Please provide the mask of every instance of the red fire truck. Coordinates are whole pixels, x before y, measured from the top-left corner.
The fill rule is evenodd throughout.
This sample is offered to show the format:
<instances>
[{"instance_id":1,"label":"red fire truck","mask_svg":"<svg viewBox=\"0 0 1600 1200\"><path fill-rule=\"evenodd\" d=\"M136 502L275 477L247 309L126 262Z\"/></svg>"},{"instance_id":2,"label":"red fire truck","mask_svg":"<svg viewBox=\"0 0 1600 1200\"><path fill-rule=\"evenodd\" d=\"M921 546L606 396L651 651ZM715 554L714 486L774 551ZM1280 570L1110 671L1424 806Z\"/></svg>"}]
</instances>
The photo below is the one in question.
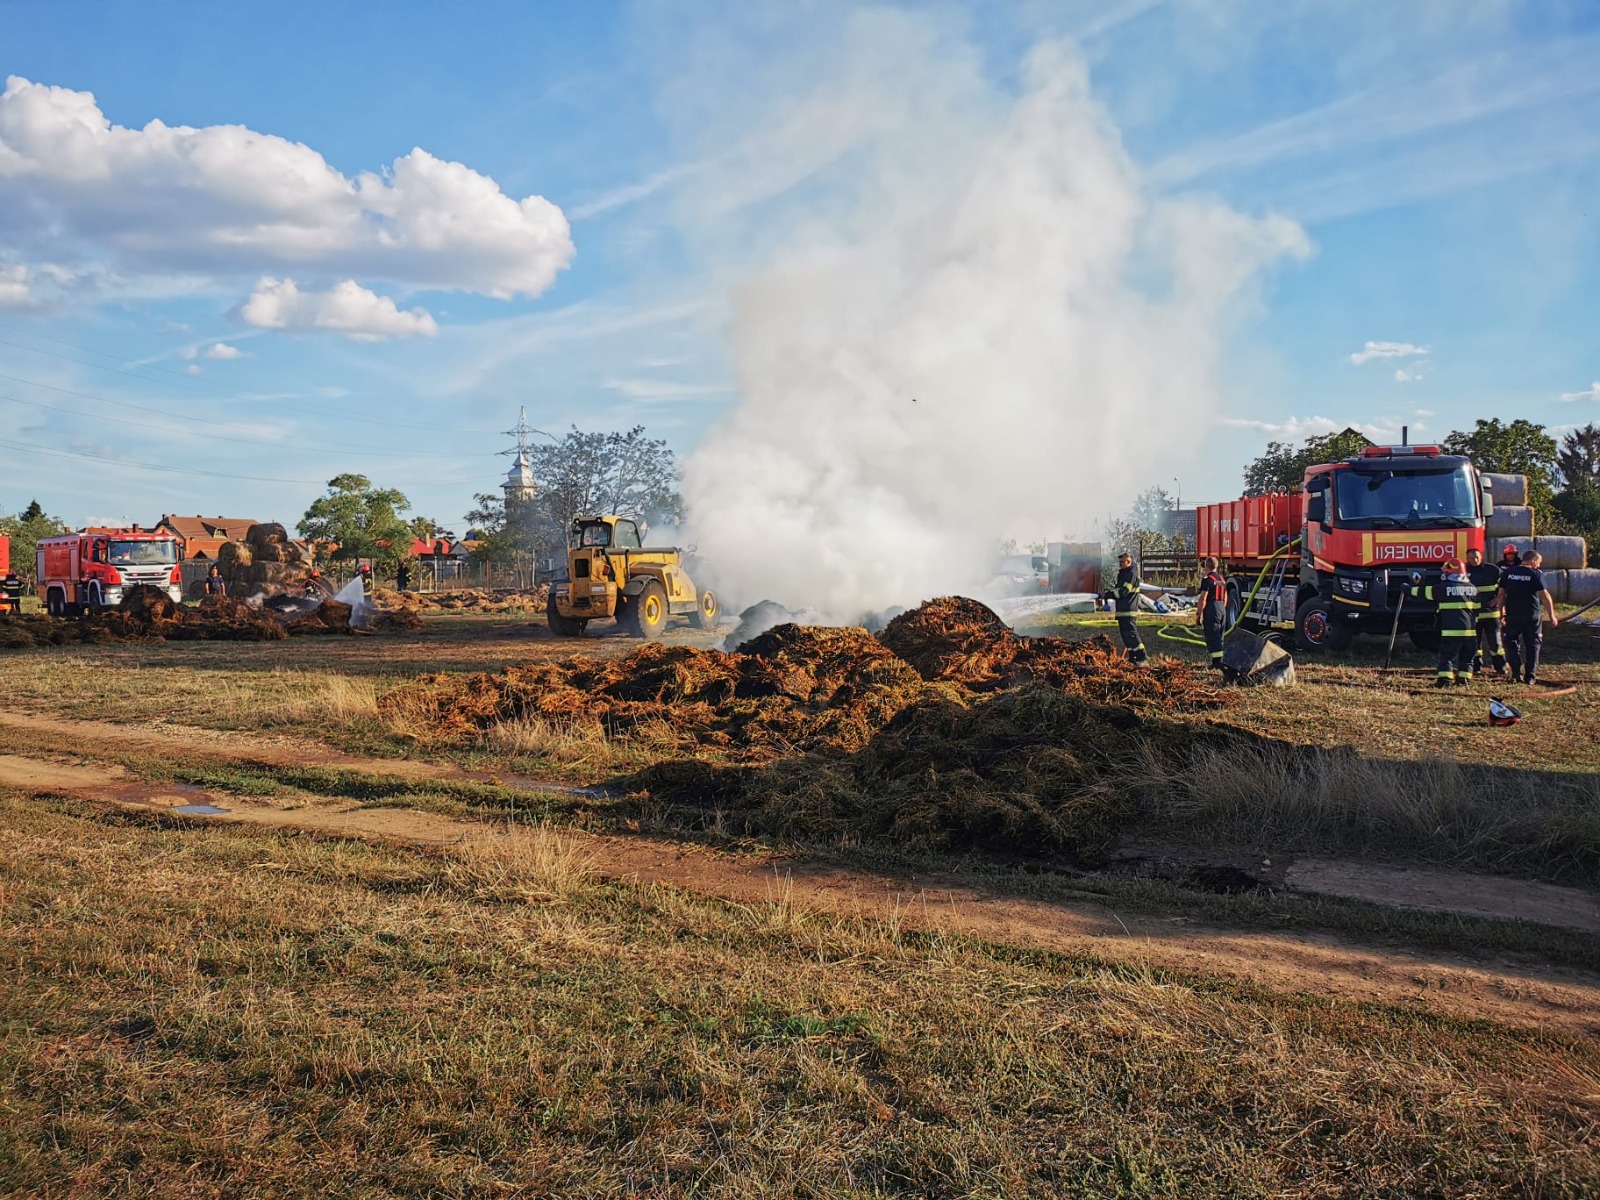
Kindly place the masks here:
<instances>
[{"instance_id":1,"label":"red fire truck","mask_svg":"<svg viewBox=\"0 0 1600 1200\"><path fill-rule=\"evenodd\" d=\"M1198 554L1216 556L1228 578L1229 621L1258 632L1291 631L1302 650L1343 649L1360 632L1390 633L1397 621L1419 645L1430 644L1435 616L1432 606L1403 594L1418 572L1425 582L1438 582L1443 561L1484 547L1484 521L1492 512L1492 490L1467 457L1443 454L1437 445L1368 446L1358 457L1308 468L1300 492L1275 492L1197 509Z\"/></svg>"},{"instance_id":2,"label":"red fire truck","mask_svg":"<svg viewBox=\"0 0 1600 1200\"><path fill-rule=\"evenodd\" d=\"M102 528L38 540L38 594L48 612L59 617L118 605L127 589L142 583L163 590L176 602L181 602L182 594L177 542L169 535L135 529Z\"/></svg>"}]
</instances>

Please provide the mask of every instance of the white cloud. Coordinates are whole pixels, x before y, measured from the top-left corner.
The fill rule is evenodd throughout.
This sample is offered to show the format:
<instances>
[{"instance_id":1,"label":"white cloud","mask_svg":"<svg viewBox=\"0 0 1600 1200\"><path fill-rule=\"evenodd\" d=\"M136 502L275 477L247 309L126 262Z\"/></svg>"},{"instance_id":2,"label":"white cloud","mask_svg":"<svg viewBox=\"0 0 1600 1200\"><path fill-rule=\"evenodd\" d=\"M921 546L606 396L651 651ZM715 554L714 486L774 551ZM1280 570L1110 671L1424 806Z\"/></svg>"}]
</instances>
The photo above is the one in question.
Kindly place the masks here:
<instances>
[{"instance_id":1,"label":"white cloud","mask_svg":"<svg viewBox=\"0 0 1600 1200\"><path fill-rule=\"evenodd\" d=\"M37 302L30 288L30 273L28 267L21 265L0 266L0 310L33 308Z\"/></svg>"},{"instance_id":2,"label":"white cloud","mask_svg":"<svg viewBox=\"0 0 1600 1200\"><path fill-rule=\"evenodd\" d=\"M416 148L381 171L345 177L308 146L234 125L193 128L152 121L139 130L111 124L90 93L41 85L13 75L0 98L0 239L23 260L74 258L131 277L235 278L267 271L378 278L413 287L469 291L503 298L541 294L574 255L567 220L559 208L538 195L512 200L489 177Z\"/></svg>"},{"instance_id":3,"label":"white cloud","mask_svg":"<svg viewBox=\"0 0 1600 1200\"><path fill-rule=\"evenodd\" d=\"M1394 377L1396 382L1401 383L1417 382L1424 378L1425 372L1419 369L1413 369L1397 368Z\"/></svg>"},{"instance_id":4,"label":"white cloud","mask_svg":"<svg viewBox=\"0 0 1600 1200\"><path fill-rule=\"evenodd\" d=\"M1393 359L1425 356L1429 351L1429 347L1403 342L1377 341L1367 341L1362 351L1350 354L1349 361L1358 366L1375 359Z\"/></svg>"},{"instance_id":5,"label":"white cloud","mask_svg":"<svg viewBox=\"0 0 1600 1200\"><path fill-rule=\"evenodd\" d=\"M1560 396L1561 402L1570 403L1584 401L1593 401L1600 402L1600 381L1596 381L1588 389L1571 393L1565 393Z\"/></svg>"},{"instance_id":6,"label":"white cloud","mask_svg":"<svg viewBox=\"0 0 1600 1200\"><path fill-rule=\"evenodd\" d=\"M649 379L608 379L601 384L605 388L631 398L645 400L666 400L710 396L731 395L734 389L728 384L701 384Z\"/></svg>"},{"instance_id":7,"label":"white cloud","mask_svg":"<svg viewBox=\"0 0 1600 1200\"><path fill-rule=\"evenodd\" d=\"M415 336L435 336L439 329L433 317L423 309L399 310L392 299L378 295L348 279L326 292L302 291L292 279L262 278L238 314L245 323L263 329L336 332L356 340L370 341ZM207 353L209 357L231 357Z\"/></svg>"},{"instance_id":8,"label":"white cloud","mask_svg":"<svg viewBox=\"0 0 1600 1200\"><path fill-rule=\"evenodd\" d=\"M1418 408L1415 412L1415 416L1419 418L1430 418L1436 415L1435 411L1422 408Z\"/></svg>"},{"instance_id":9,"label":"white cloud","mask_svg":"<svg viewBox=\"0 0 1600 1200\"><path fill-rule=\"evenodd\" d=\"M217 342L203 346L188 346L179 351L179 357L189 361L198 358L216 360L228 360L246 357L245 352L227 343Z\"/></svg>"}]
</instances>

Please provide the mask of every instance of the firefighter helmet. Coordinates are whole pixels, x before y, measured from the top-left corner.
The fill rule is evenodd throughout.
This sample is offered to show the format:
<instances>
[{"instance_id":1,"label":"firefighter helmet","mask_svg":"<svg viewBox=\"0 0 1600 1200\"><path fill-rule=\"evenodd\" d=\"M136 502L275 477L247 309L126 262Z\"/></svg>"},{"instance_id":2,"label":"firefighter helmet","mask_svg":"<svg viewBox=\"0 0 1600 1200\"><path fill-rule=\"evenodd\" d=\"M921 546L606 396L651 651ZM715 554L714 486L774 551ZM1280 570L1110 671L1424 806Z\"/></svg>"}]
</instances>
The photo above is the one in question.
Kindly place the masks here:
<instances>
[{"instance_id":1,"label":"firefighter helmet","mask_svg":"<svg viewBox=\"0 0 1600 1200\"><path fill-rule=\"evenodd\" d=\"M1518 723L1521 719L1521 713L1513 707L1498 698L1493 698L1490 703L1489 712L1489 722L1492 726L1505 727Z\"/></svg>"}]
</instances>

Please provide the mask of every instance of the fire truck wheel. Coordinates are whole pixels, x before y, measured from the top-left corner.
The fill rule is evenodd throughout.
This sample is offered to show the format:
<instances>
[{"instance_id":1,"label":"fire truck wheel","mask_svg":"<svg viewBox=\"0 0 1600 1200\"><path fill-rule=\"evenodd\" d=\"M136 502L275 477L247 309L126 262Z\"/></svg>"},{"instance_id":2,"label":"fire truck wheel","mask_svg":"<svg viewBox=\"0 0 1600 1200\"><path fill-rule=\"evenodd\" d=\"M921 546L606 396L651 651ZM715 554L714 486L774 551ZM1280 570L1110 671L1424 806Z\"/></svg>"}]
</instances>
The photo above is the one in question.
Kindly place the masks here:
<instances>
[{"instance_id":1,"label":"fire truck wheel","mask_svg":"<svg viewBox=\"0 0 1600 1200\"><path fill-rule=\"evenodd\" d=\"M1428 652L1435 652L1439 649L1440 641L1440 634L1434 629L1414 629L1407 632L1414 646L1421 650Z\"/></svg>"},{"instance_id":2,"label":"fire truck wheel","mask_svg":"<svg viewBox=\"0 0 1600 1200\"><path fill-rule=\"evenodd\" d=\"M1227 582L1226 599L1226 624L1230 629L1238 623L1242 612L1243 602L1243 596L1247 593L1242 589L1240 580L1236 577L1230 577Z\"/></svg>"},{"instance_id":3,"label":"fire truck wheel","mask_svg":"<svg viewBox=\"0 0 1600 1200\"><path fill-rule=\"evenodd\" d=\"M90 613L97 613L104 608L103 594L98 583L91 582L87 590L87 608Z\"/></svg>"},{"instance_id":4,"label":"fire truck wheel","mask_svg":"<svg viewBox=\"0 0 1600 1200\"><path fill-rule=\"evenodd\" d=\"M64 604L62 593L54 588L47 593L46 608L48 615L59 618L64 616Z\"/></svg>"},{"instance_id":5,"label":"fire truck wheel","mask_svg":"<svg viewBox=\"0 0 1600 1200\"><path fill-rule=\"evenodd\" d=\"M1347 626L1336 620L1331 612L1329 603L1319 596L1313 596L1301 603L1296 614L1296 642L1300 649L1311 652L1342 649L1348 646L1351 636Z\"/></svg>"}]
</instances>

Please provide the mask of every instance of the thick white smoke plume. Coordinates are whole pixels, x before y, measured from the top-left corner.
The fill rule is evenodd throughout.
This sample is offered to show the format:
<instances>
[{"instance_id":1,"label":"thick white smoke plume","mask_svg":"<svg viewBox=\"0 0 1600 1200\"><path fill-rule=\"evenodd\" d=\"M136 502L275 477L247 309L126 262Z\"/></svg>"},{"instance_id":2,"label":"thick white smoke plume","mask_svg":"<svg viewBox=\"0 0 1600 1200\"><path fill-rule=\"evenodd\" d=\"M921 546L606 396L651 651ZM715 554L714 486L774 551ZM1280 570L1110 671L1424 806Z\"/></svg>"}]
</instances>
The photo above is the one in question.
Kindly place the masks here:
<instances>
[{"instance_id":1,"label":"thick white smoke plume","mask_svg":"<svg viewBox=\"0 0 1600 1200\"><path fill-rule=\"evenodd\" d=\"M763 206L757 227L776 244L758 270L733 287L731 340L741 402L686 462L685 495L696 539L729 599L814 607L843 618L982 584L996 537L1082 531L1195 453L1215 409L1214 370L1230 313L1249 281L1278 257L1307 253L1305 234L1287 219L1252 219L1213 202L1150 195L1090 87L1084 63L1068 45L1037 47L1010 88L987 82L977 55L902 13L867 14L850 24L829 72L807 96L787 98L765 138L756 133L709 172L708 204Z\"/></svg>"}]
</instances>

